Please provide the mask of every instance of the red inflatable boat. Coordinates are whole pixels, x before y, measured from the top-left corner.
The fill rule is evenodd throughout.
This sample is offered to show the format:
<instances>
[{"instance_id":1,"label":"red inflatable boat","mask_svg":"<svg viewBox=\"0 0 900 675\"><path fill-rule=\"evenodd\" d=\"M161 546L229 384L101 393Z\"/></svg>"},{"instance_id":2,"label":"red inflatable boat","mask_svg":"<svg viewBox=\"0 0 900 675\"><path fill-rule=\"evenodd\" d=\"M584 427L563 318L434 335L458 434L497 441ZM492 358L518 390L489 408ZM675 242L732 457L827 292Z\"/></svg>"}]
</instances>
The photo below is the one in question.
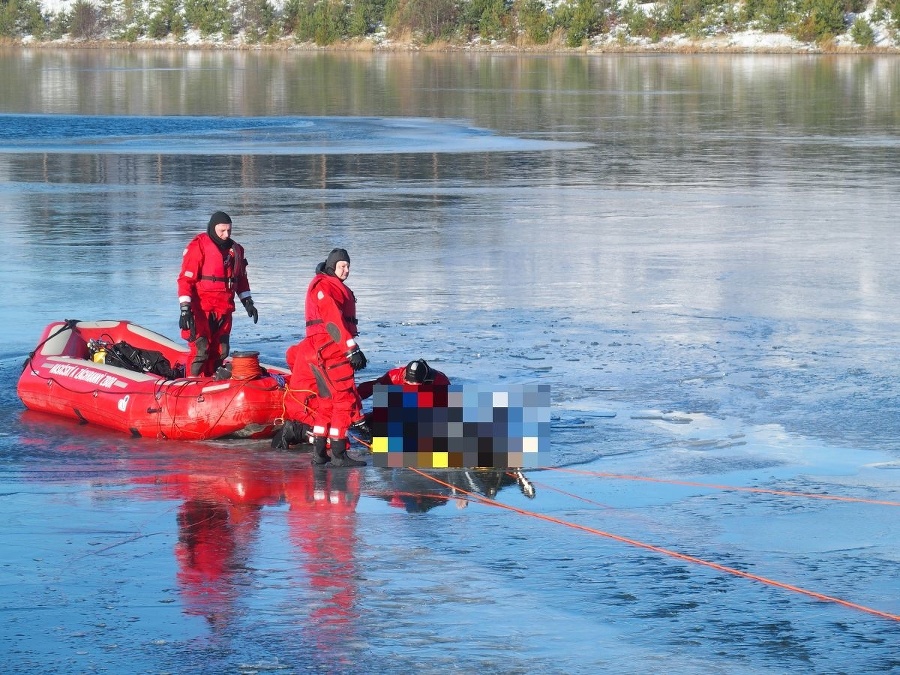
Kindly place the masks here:
<instances>
[{"instance_id":1,"label":"red inflatable boat","mask_svg":"<svg viewBox=\"0 0 900 675\"><path fill-rule=\"evenodd\" d=\"M287 370L259 363L257 352L236 352L215 377L183 377L188 348L150 330L126 321L85 322L71 320L51 323L44 331L36 349L27 359L16 392L27 408L71 418L130 433L136 437L199 440L226 437L261 438L273 435L276 419L282 418Z\"/></svg>"}]
</instances>

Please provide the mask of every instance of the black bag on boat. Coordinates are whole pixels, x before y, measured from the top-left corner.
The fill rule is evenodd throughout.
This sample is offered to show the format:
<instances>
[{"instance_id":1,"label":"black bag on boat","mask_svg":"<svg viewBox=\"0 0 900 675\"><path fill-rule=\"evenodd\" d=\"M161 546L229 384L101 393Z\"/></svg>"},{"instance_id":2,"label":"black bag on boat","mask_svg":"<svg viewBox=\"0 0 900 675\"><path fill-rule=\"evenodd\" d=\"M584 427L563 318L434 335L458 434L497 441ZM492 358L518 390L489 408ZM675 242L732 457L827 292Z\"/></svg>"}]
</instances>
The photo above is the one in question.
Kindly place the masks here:
<instances>
[{"instance_id":1,"label":"black bag on boat","mask_svg":"<svg viewBox=\"0 0 900 675\"><path fill-rule=\"evenodd\" d=\"M106 364L134 371L159 375L167 379L173 379L185 376L182 368L176 366L174 369L168 359L159 351L135 348L122 340L108 348L105 359Z\"/></svg>"}]
</instances>

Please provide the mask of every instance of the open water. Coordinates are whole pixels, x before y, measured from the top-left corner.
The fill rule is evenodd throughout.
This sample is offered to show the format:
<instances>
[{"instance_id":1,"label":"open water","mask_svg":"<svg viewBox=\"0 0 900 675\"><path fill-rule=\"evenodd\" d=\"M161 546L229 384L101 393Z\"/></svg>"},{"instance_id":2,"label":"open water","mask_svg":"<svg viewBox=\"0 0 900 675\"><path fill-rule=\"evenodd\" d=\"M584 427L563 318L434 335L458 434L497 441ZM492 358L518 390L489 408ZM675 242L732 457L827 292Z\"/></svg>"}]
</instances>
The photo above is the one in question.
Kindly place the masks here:
<instances>
[{"instance_id":1,"label":"open water","mask_svg":"<svg viewBox=\"0 0 900 675\"><path fill-rule=\"evenodd\" d=\"M900 459L897 187L900 176L900 60L875 56L553 56L25 49L0 51L0 536L0 649L7 672L647 673L900 673ZM533 499L509 475L457 470L432 476L373 468L314 474L304 453L273 453L264 442L186 443L139 439L25 412L14 391L21 363L52 320L123 318L177 338L176 278L183 246L218 208L233 215L235 239L246 246L259 325L237 313L232 343L276 364L303 332L302 295L314 267L334 245L349 249L369 375L422 356L458 383L550 383L554 403L549 466L528 473Z\"/></svg>"}]
</instances>

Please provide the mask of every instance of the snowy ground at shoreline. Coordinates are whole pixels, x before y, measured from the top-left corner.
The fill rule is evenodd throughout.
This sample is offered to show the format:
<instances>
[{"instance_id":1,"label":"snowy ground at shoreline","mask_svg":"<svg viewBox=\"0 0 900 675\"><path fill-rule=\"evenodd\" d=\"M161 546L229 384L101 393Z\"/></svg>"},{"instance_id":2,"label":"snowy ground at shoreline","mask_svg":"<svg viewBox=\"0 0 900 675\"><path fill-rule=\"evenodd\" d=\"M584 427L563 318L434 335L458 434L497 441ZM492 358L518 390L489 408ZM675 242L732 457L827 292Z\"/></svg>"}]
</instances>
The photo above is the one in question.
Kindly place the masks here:
<instances>
[{"instance_id":1,"label":"snowy ground at shoreline","mask_svg":"<svg viewBox=\"0 0 900 675\"><path fill-rule=\"evenodd\" d=\"M667 36L658 41L640 37L629 37L622 27L616 27L610 33L594 38L586 50L571 50L557 45L551 48L536 47L533 51L597 51L698 52L799 53L817 53L823 51L824 46L800 41L785 33L769 33L754 29L731 32L722 27L702 39L681 35ZM850 28L858 17L865 19L873 29L874 43L869 50L882 51L895 51L900 49L897 30L891 28L885 20L874 22L875 4L874 0L864 12L846 14L846 32L834 38L827 48L853 52L861 50L850 35ZM159 41L142 38L135 42L135 46L237 47L245 46L243 33L230 40L201 35L199 30L189 29L181 40L168 39ZM373 49L388 49L423 48L412 44L399 43L391 39L381 30L363 40L354 42L353 49L358 50L367 45ZM456 48L463 50L504 50L517 49L504 42L475 40L468 45ZM41 0L42 10L52 14L70 10L76 0ZM304 48L290 39L285 39L275 44L275 48ZM648 14L653 11L654 3L644 3L639 6ZM55 42L60 44L77 45L76 41L65 38ZM265 48L258 44L250 44L249 48ZM23 43L30 44L34 41L29 36ZM275 2L274 6L279 9L282 3Z\"/></svg>"}]
</instances>

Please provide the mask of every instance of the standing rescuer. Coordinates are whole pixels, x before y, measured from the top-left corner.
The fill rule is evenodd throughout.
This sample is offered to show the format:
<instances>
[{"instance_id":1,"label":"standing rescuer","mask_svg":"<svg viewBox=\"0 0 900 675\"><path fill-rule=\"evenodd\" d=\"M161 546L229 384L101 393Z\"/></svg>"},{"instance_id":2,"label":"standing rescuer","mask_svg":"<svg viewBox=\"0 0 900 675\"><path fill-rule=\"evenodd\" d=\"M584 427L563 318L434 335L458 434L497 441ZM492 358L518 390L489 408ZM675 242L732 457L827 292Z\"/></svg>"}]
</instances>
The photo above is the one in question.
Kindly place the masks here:
<instances>
[{"instance_id":1,"label":"standing rescuer","mask_svg":"<svg viewBox=\"0 0 900 675\"><path fill-rule=\"evenodd\" d=\"M367 360L357 343L356 297L345 282L350 273L350 259L346 249L334 248L318 267L308 287L305 300L306 337L288 350L287 357L292 372L289 387L293 392L306 394L299 402L289 401L288 417L312 426L314 464L325 464L330 460L326 449L329 442L331 451L330 467L364 466L366 462L349 457L347 435L349 428L364 425L361 402L355 383L355 371L366 368Z\"/></svg>"},{"instance_id":2,"label":"standing rescuer","mask_svg":"<svg viewBox=\"0 0 900 675\"><path fill-rule=\"evenodd\" d=\"M232 317L235 307L234 297L236 293L249 315L257 324L258 312L254 305L246 271L247 263L242 246L231 239L232 221L228 214L217 210L208 221L207 231L193 238L184 250L181 271L177 280L180 309L179 325L182 336L190 344L189 371L191 376L212 376L229 354Z\"/></svg>"}]
</instances>

